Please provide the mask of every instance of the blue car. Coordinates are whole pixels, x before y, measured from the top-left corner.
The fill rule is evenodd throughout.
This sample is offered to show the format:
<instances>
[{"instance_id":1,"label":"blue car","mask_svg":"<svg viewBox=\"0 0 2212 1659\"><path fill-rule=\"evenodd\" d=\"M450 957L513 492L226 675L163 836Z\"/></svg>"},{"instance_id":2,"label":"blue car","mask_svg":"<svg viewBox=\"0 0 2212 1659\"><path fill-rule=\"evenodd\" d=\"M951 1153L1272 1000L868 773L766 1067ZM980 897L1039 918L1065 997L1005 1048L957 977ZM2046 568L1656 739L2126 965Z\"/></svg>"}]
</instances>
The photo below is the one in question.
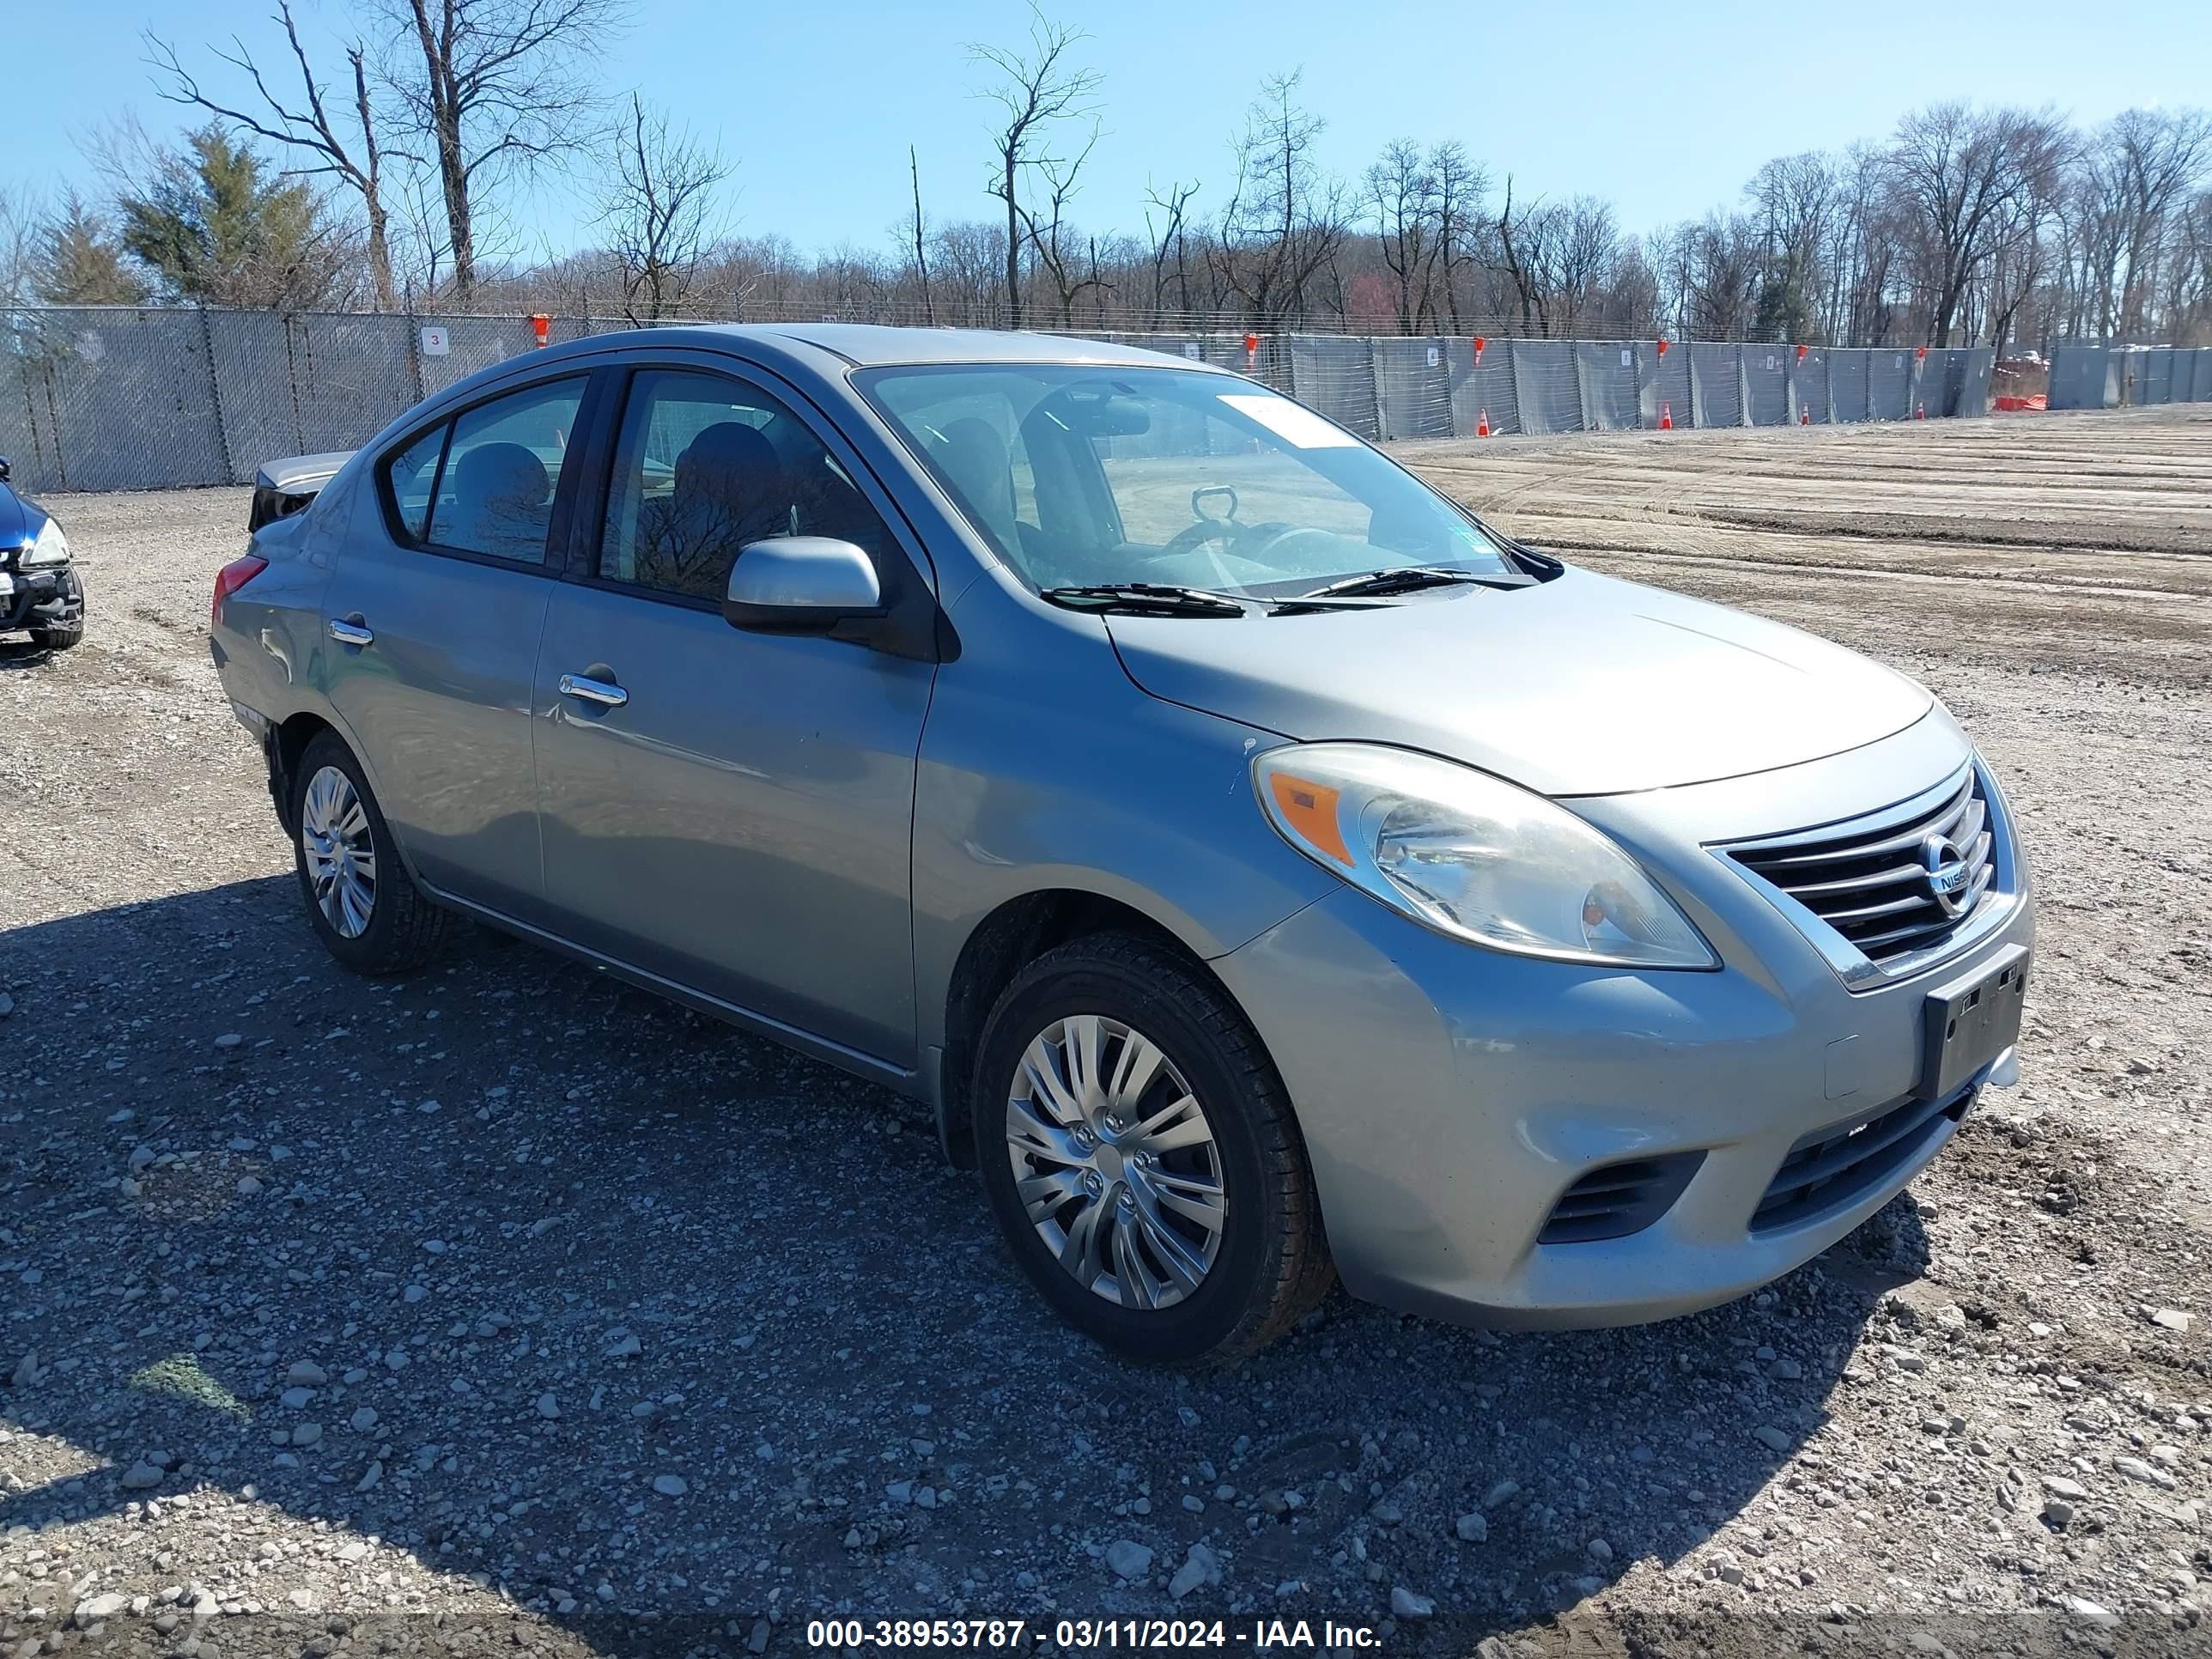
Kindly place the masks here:
<instances>
[{"instance_id":1,"label":"blue car","mask_svg":"<svg viewBox=\"0 0 2212 1659\"><path fill-rule=\"evenodd\" d=\"M53 650L67 649L81 642L84 629L83 589L59 522L36 503L13 490L8 461L0 457L0 635L27 631L33 645Z\"/></svg>"}]
</instances>

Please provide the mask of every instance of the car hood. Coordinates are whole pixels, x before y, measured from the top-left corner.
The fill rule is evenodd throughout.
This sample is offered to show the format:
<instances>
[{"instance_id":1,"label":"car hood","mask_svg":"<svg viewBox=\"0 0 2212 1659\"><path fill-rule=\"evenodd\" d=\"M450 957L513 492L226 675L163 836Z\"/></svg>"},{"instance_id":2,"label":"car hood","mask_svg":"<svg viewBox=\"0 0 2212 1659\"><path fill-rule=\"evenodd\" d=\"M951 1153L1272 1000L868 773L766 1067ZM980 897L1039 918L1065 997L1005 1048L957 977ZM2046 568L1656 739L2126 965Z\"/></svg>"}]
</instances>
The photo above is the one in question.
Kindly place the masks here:
<instances>
[{"instance_id":1,"label":"car hood","mask_svg":"<svg viewBox=\"0 0 2212 1659\"><path fill-rule=\"evenodd\" d=\"M1240 620L1113 615L1107 624L1128 674L1152 696L1304 740L1358 739L1405 745L1457 759L1550 795L1605 794L1692 784L1794 764L1861 746L1912 725L1933 706L1929 693L1899 674L1808 634L1733 610L1571 568L1553 580L1514 591L1474 589L1370 610Z\"/></svg>"}]
</instances>

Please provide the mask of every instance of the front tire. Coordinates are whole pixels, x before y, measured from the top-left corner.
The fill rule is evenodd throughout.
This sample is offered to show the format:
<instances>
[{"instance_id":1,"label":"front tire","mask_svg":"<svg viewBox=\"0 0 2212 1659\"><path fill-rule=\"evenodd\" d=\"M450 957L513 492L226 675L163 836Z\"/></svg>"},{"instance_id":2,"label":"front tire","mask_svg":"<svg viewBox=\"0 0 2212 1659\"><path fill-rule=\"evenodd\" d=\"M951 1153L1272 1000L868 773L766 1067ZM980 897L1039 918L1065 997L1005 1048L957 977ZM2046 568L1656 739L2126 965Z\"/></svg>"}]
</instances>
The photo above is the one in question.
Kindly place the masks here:
<instances>
[{"instance_id":1,"label":"front tire","mask_svg":"<svg viewBox=\"0 0 2212 1659\"><path fill-rule=\"evenodd\" d=\"M1307 1156L1282 1083L1253 1030L1223 991L1172 950L1130 934L1103 934L1078 940L1039 957L1007 987L984 1027L971 1094L975 1146L993 1212L1026 1276L1066 1321L1106 1346L1137 1359L1162 1364L1230 1363L1263 1348L1316 1305L1334 1279Z\"/></svg>"},{"instance_id":2,"label":"front tire","mask_svg":"<svg viewBox=\"0 0 2212 1659\"><path fill-rule=\"evenodd\" d=\"M450 917L414 887L356 758L336 735L325 731L309 742L294 773L292 806L296 871L312 924L326 948L344 968L371 977L403 974L422 967L439 953L449 931Z\"/></svg>"},{"instance_id":3,"label":"front tire","mask_svg":"<svg viewBox=\"0 0 2212 1659\"><path fill-rule=\"evenodd\" d=\"M80 644L84 637L85 625L82 617L72 622L49 627L34 627L29 630L29 638L35 647L55 652L68 650Z\"/></svg>"}]
</instances>

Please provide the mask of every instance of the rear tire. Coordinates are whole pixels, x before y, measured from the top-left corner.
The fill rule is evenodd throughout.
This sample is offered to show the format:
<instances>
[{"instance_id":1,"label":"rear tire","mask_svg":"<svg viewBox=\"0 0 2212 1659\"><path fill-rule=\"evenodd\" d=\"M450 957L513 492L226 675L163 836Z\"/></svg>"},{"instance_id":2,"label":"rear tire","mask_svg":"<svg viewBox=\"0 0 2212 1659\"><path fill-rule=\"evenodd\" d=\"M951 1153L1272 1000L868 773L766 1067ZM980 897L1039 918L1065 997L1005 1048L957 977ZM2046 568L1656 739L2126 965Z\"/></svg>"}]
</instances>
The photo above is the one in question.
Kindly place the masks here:
<instances>
[{"instance_id":1,"label":"rear tire","mask_svg":"<svg viewBox=\"0 0 2212 1659\"><path fill-rule=\"evenodd\" d=\"M1063 1319L1104 1346L1135 1359L1168 1364L1229 1364L1265 1347L1316 1306L1334 1279L1308 1159L1283 1084L1250 1025L1221 989L1172 949L1130 934L1085 937L1044 954L1015 977L986 1023L970 1093L978 1159L994 1214L1026 1276Z\"/></svg>"},{"instance_id":2,"label":"rear tire","mask_svg":"<svg viewBox=\"0 0 2212 1659\"><path fill-rule=\"evenodd\" d=\"M354 972L377 977L408 973L428 963L443 948L453 919L414 886L356 758L335 734L325 731L310 741L293 773L292 812L296 871L311 923L332 957Z\"/></svg>"}]
</instances>

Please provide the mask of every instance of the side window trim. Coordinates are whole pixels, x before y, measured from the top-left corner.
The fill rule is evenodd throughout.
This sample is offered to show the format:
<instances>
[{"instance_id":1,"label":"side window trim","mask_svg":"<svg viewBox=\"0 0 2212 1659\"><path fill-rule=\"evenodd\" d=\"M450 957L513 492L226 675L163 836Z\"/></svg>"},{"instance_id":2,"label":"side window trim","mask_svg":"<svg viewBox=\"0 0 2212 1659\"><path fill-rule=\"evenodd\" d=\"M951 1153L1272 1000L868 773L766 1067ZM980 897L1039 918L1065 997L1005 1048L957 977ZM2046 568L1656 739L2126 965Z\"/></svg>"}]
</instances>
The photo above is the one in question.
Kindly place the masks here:
<instances>
[{"instance_id":1,"label":"side window trim","mask_svg":"<svg viewBox=\"0 0 2212 1659\"><path fill-rule=\"evenodd\" d=\"M595 394L601 394L605 379L619 372L603 365L586 363L539 379L503 383L466 404L443 410L437 418L416 428L378 454L373 478L389 539L409 551L557 580L564 574L562 552L569 539L565 509L573 507L581 473L593 470L587 466L561 467L549 512L549 526L544 556L534 564L435 542L437 497L451 454L453 435L461 419L489 404L571 380L585 383L569 442L589 442L594 435ZM433 430L444 432L424 522L429 537L418 538L410 533L390 483L391 464Z\"/></svg>"}]
</instances>

